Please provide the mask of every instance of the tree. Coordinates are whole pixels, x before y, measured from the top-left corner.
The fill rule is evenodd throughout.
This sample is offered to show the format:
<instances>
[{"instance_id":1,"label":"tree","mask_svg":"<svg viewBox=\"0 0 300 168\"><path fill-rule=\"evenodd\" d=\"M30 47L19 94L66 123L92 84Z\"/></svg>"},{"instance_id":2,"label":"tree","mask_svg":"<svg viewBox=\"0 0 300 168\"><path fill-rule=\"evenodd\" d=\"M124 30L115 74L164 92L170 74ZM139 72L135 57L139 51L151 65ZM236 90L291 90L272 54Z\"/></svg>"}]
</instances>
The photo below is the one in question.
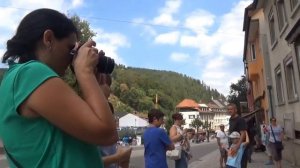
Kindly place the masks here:
<instances>
[{"instance_id":1,"label":"tree","mask_svg":"<svg viewBox=\"0 0 300 168\"><path fill-rule=\"evenodd\" d=\"M191 126L196 129L196 135L198 135L198 130L202 125L203 127L203 122L198 118L196 118L192 121Z\"/></svg>"},{"instance_id":2,"label":"tree","mask_svg":"<svg viewBox=\"0 0 300 168\"><path fill-rule=\"evenodd\" d=\"M247 100L247 83L246 78L245 76L241 76L241 79L236 83L232 83L230 86L230 95L228 97L228 101L229 103L233 103L237 105L238 112L240 115L240 102L246 102Z\"/></svg>"},{"instance_id":3,"label":"tree","mask_svg":"<svg viewBox=\"0 0 300 168\"><path fill-rule=\"evenodd\" d=\"M170 112L169 115L168 113L164 122L165 127L168 133L169 133L171 126L172 128L173 122L172 115Z\"/></svg>"},{"instance_id":4,"label":"tree","mask_svg":"<svg viewBox=\"0 0 300 168\"><path fill-rule=\"evenodd\" d=\"M72 16L71 15L71 19L77 28L78 32L79 38L78 40L82 43L86 42L89 38L90 39L96 35L96 33L91 30L89 25L88 21L80 19L80 17L76 15ZM80 89L77 83L75 75L72 71L70 67L68 67L65 74L63 78L69 85L70 86L79 94L80 94Z\"/></svg>"},{"instance_id":5,"label":"tree","mask_svg":"<svg viewBox=\"0 0 300 168\"><path fill-rule=\"evenodd\" d=\"M71 19L77 28L77 29L79 33L79 40L82 44L83 43L87 41L96 35L96 33L90 29L90 25L88 21L82 19L78 16L76 14L72 16L71 15Z\"/></svg>"}]
</instances>

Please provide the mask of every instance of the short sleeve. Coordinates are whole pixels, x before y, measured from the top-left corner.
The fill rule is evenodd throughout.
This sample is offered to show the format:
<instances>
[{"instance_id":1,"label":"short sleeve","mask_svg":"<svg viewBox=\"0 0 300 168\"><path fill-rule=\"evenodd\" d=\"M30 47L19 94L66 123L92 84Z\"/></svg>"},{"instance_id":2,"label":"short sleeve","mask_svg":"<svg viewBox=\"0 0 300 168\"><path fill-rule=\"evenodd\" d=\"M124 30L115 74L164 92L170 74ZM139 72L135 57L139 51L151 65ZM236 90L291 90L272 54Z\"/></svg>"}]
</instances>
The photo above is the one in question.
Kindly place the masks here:
<instances>
[{"instance_id":1,"label":"short sleeve","mask_svg":"<svg viewBox=\"0 0 300 168\"><path fill-rule=\"evenodd\" d=\"M30 95L32 93L42 84L47 80L50 78L54 77L58 77L58 76L51 68L44 64L37 61L32 61L22 65L18 69L14 79L13 86L13 92L14 106L16 111L17 109L21 103L27 99Z\"/></svg>"},{"instance_id":2,"label":"short sleeve","mask_svg":"<svg viewBox=\"0 0 300 168\"><path fill-rule=\"evenodd\" d=\"M171 144L171 140L170 139L164 130L161 129L160 132L160 139L162 143L166 146Z\"/></svg>"}]
</instances>

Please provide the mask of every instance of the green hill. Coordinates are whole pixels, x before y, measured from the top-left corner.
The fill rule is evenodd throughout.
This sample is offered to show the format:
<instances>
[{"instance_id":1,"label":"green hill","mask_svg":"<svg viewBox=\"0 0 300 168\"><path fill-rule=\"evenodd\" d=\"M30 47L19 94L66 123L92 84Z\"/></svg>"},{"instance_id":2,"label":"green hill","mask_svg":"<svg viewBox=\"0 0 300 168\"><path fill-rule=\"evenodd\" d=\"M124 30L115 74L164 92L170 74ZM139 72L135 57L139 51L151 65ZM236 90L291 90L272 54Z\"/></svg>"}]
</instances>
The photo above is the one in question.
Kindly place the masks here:
<instances>
[{"instance_id":1,"label":"green hill","mask_svg":"<svg viewBox=\"0 0 300 168\"><path fill-rule=\"evenodd\" d=\"M161 110L167 113L174 111L176 105L185 98L194 99L195 101L204 100L209 101L211 97L218 98L223 98L225 97L215 89L213 89L208 86L202 81L194 79L185 75L180 74L175 72L167 71L155 70L139 68L127 67L121 65L116 67L112 75L113 77L112 92L115 97L112 101L117 112L131 112L135 111L140 112L147 112L151 108L155 107L155 101L156 93L158 96L158 105Z\"/></svg>"}]
</instances>

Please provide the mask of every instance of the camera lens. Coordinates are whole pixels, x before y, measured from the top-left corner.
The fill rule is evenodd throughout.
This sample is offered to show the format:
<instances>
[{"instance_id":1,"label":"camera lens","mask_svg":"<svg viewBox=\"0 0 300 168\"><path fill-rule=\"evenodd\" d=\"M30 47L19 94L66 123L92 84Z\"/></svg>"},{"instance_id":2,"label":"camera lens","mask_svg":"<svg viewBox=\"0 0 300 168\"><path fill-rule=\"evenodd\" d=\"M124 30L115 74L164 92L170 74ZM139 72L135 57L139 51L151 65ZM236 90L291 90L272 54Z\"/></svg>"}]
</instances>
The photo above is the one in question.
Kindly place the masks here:
<instances>
[{"instance_id":1,"label":"camera lens","mask_svg":"<svg viewBox=\"0 0 300 168\"><path fill-rule=\"evenodd\" d=\"M113 72L115 64L114 59L110 58L111 57L107 57L105 56L101 54L103 53L99 53L100 57L99 55L99 61L97 66L99 74L100 73L111 74Z\"/></svg>"}]
</instances>

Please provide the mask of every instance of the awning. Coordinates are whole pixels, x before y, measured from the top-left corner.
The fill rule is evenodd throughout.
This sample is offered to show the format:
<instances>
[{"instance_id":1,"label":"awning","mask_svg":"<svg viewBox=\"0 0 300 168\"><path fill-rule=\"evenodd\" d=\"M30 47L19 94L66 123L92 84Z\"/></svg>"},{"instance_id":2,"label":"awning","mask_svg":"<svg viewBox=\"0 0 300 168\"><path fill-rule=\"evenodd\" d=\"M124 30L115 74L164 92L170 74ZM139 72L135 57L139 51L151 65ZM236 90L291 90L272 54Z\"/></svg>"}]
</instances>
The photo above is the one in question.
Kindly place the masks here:
<instances>
[{"instance_id":1,"label":"awning","mask_svg":"<svg viewBox=\"0 0 300 168\"><path fill-rule=\"evenodd\" d=\"M253 118L254 116L255 118L255 114L260 111L262 111L261 107L260 109L258 109L252 112L243 114L242 112L242 116L246 121L246 122Z\"/></svg>"}]
</instances>

